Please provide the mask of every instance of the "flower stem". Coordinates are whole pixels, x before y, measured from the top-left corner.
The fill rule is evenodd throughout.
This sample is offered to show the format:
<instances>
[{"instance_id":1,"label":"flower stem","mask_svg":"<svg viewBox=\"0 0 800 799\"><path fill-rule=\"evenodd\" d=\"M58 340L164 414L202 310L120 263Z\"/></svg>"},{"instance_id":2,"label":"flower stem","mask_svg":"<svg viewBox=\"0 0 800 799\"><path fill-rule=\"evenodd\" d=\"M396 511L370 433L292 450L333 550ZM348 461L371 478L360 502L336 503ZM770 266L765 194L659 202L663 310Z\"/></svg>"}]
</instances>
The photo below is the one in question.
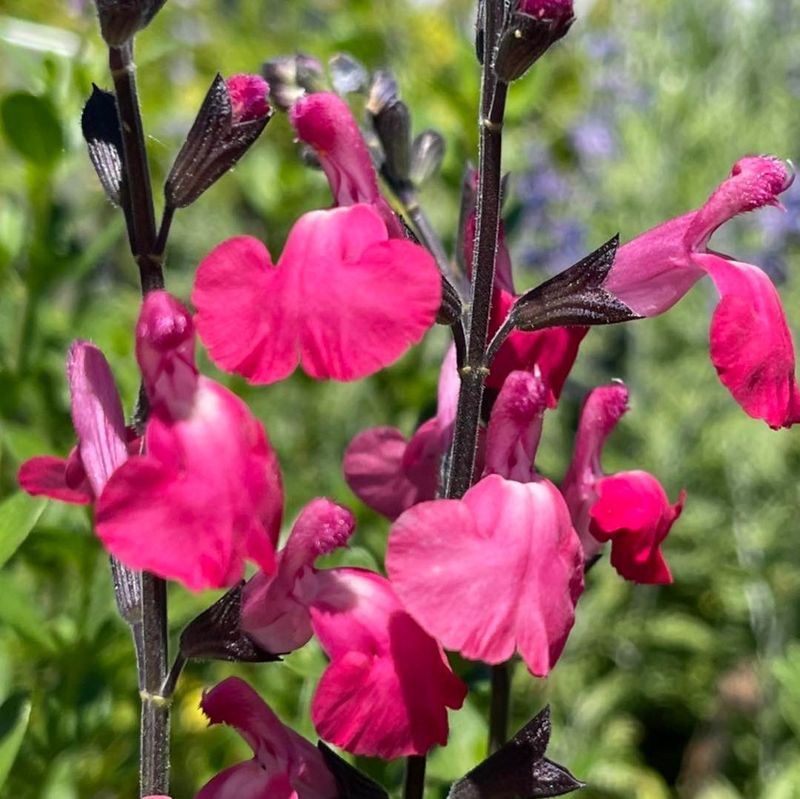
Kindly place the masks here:
<instances>
[{"instance_id":1,"label":"flower stem","mask_svg":"<svg viewBox=\"0 0 800 799\"><path fill-rule=\"evenodd\" d=\"M406 760L406 766L405 781L403 799L422 799L424 793L426 762L425 755L421 756L409 756Z\"/></svg>"},{"instance_id":2,"label":"flower stem","mask_svg":"<svg viewBox=\"0 0 800 799\"><path fill-rule=\"evenodd\" d=\"M123 46L109 48L109 66L113 81L122 137L124 178L122 203L127 225L131 251L138 266L143 295L164 286L162 258L171 219L171 211L166 211L161 235L157 236L150 175L136 84L132 41ZM134 627L141 702L140 737L140 796L167 794L169 790L169 701L162 696L162 689L167 673L168 643L166 582L148 572L140 575L140 621ZM146 407L137 409L137 426L143 425L146 415ZM119 581L124 584L130 581L131 576L123 566Z\"/></svg>"},{"instance_id":3,"label":"flower stem","mask_svg":"<svg viewBox=\"0 0 800 799\"><path fill-rule=\"evenodd\" d=\"M508 662L492 666L491 673L491 699L489 725L489 734L488 749L490 754L496 751L508 740L508 723L511 680L511 674Z\"/></svg>"},{"instance_id":4,"label":"flower stem","mask_svg":"<svg viewBox=\"0 0 800 799\"><path fill-rule=\"evenodd\" d=\"M469 314L466 361L460 369L461 381L447 494L449 498L460 498L472 483L484 382L488 371L485 359L500 220L502 132L507 86L494 77L491 66L492 53L503 12L503 0L488 0L483 5L485 17L483 23L486 46L482 74L480 126L479 179L477 200L476 233L474 248L471 310Z\"/></svg>"}]
</instances>

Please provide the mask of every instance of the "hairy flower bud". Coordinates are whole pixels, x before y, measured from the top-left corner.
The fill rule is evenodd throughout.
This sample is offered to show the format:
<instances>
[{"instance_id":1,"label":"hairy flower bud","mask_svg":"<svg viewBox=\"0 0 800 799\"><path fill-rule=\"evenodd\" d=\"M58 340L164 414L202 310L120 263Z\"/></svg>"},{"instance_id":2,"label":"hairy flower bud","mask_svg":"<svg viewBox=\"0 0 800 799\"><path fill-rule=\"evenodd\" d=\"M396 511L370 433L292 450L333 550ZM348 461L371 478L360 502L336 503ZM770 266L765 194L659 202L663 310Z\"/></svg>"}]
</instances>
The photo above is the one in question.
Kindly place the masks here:
<instances>
[{"instance_id":1,"label":"hairy flower bud","mask_svg":"<svg viewBox=\"0 0 800 799\"><path fill-rule=\"evenodd\" d=\"M391 185L408 184L411 166L411 121L408 106L400 99L398 85L393 75L386 71L378 71L371 87L367 106L367 110L383 150L384 156L383 173Z\"/></svg>"},{"instance_id":2,"label":"hairy flower bud","mask_svg":"<svg viewBox=\"0 0 800 799\"><path fill-rule=\"evenodd\" d=\"M183 146L177 156L166 182L165 193L167 204L174 208L185 207L193 202L240 159L261 133L271 117L272 111L268 98L270 86L260 76L243 74L225 80L217 74Z\"/></svg>"},{"instance_id":3,"label":"hairy flower bud","mask_svg":"<svg viewBox=\"0 0 800 799\"><path fill-rule=\"evenodd\" d=\"M130 40L137 32L147 26L167 0L96 0L96 4L102 35L107 44L112 47L120 47Z\"/></svg>"},{"instance_id":4,"label":"hairy flower bud","mask_svg":"<svg viewBox=\"0 0 800 799\"><path fill-rule=\"evenodd\" d=\"M510 82L522 76L536 60L542 56L551 45L566 34L574 21L573 0L516 0L499 39L493 65L495 73L501 81Z\"/></svg>"},{"instance_id":5,"label":"hairy flower bud","mask_svg":"<svg viewBox=\"0 0 800 799\"><path fill-rule=\"evenodd\" d=\"M271 97L276 107L283 111L288 111L300 97L307 93L311 93L326 90L323 65L317 60L304 54L297 54L289 56L280 56L265 62L262 66L261 73L271 87Z\"/></svg>"}]
</instances>

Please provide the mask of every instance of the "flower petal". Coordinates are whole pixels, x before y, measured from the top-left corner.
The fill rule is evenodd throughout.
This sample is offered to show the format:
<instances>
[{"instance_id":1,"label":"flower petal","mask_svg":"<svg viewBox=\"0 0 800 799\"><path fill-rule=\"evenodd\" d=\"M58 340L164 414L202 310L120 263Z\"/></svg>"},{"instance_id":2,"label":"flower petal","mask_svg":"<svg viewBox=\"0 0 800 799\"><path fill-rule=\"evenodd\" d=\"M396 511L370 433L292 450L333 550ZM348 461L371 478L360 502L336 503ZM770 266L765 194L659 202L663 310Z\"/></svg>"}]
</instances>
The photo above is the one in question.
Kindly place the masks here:
<instances>
[{"instance_id":1,"label":"flower petal","mask_svg":"<svg viewBox=\"0 0 800 799\"><path fill-rule=\"evenodd\" d=\"M405 510L418 502L434 498L438 481L439 464L442 453L442 444L436 418L425 422L408 443L399 430L387 426L365 430L353 439L345 453L343 467L345 478L352 491L369 507L392 520Z\"/></svg>"},{"instance_id":2,"label":"flower petal","mask_svg":"<svg viewBox=\"0 0 800 799\"><path fill-rule=\"evenodd\" d=\"M386 566L401 601L417 621L447 648L458 651L466 658L501 664L518 648L532 673L544 677L559 657L574 620L574 607L583 588L583 554L565 505L556 488L546 480L522 484L491 474L468 491L462 499L422 503L405 512L391 527Z\"/></svg>"},{"instance_id":3,"label":"flower petal","mask_svg":"<svg viewBox=\"0 0 800 799\"><path fill-rule=\"evenodd\" d=\"M359 205L348 208L314 212L302 216L292 229L277 269L268 269L268 258L254 252L255 244L246 243L248 281L229 281L238 267L235 259L242 248L241 240L223 243L201 263L192 298L198 309L198 329L214 361L223 368L240 373L252 382L269 383L286 377L293 369L298 355L306 372L313 377L352 380L371 374L398 359L413 344L418 342L434 321L441 299L441 282L434 260L423 248L408 241L388 240L384 224L370 206ZM240 344L229 343L236 336Z\"/></svg>"},{"instance_id":4,"label":"flower petal","mask_svg":"<svg viewBox=\"0 0 800 799\"><path fill-rule=\"evenodd\" d=\"M447 707L460 708L467 689L451 671L440 648L402 608L388 581L378 575L359 569L335 569L318 573L322 583L320 594L312 609L314 631L332 661L319 683L312 705L312 718L320 735L352 753L391 759L402 756L425 753L435 744L445 744L448 735Z\"/></svg>"},{"instance_id":5,"label":"flower petal","mask_svg":"<svg viewBox=\"0 0 800 799\"><path fill-rule=\"evenodd\" d=\"M360 130L347 104L336 93L318 92L301 97L290 109L290 119L300 140L312 146L328 179L337 205L344 207L360 203L365 203L373 206L385 223L389 236L393 238L405 238L402 227L386 201L379 192L375 170L367 147Z\"/></svg>"},{"instance_id":6,"label":"flower petal","mask_svg":"<svg viewBox=\"0 0 800 799\"><path fill-rule=\"evenodd\" d=\"M83 479L73 486L68 479L67 472L69 461L65 459L52 456L39 456L27 460L20 466L17 477L20 487L28 493L34 496L44 496L54 499L74 504L91 504L94 500L94 494L84 474Z\"/></svg>"},{"instance_id":7,"label":"flower petal","mask_svg":"<svg viewBox=\"0 0 800 799\"><path fill-rule=\"evenodd\" d=\"M598 499L591 509L591 533L600 541L612 541L611 563L621 576L639 583L672 583L672 576L659 547L680 515L686 496L682 491L677 502L671 505L659 481L649 473L641 471L630 471L603 478L597 482Z\"/></svg>"},{"instance_id":8,"label":"flower petal","mask_svg":"<svg viewBox=\"0 0 800 799\"><path fill-rule=\"evenodd\" d=\"M766 274L753 265L733 261L711 253L694 255L694 261L709 273L721 297L711 322L711 358L722 382L742 408L752 417L765 420L772 428L788 427L800 421L800 392L795 376L795 356L793 342L778 293Z\"/></svg>"},{"instance_id":9,"label":"flower petal","mask_svg":"<svg viewBox=\"0 0 800 799\"><path fill-rule=\"evenodd\" d=\"M109 365L101 351L96 347L86 342L78 341L71 346L67 362L73 422L78 437L81 462L95 495L99 496L112 473L128 458L127 437L122 406Z\"/></svg>"}]
</instances>

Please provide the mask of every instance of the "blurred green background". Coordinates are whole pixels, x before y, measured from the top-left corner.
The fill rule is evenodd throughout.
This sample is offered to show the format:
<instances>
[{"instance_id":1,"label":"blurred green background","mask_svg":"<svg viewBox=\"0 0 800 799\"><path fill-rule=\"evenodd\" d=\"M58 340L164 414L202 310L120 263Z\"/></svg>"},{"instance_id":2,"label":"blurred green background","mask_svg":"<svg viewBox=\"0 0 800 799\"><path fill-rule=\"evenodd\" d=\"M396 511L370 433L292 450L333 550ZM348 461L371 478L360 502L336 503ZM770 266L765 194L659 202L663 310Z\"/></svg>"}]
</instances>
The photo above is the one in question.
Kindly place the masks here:
<instances>
[{"instance_id":1,"label":"blurred green background","mask_svg":"<svg viewBox=\"0 0 800 799\"><path fill-rule=\"evenodd\" d=\"M797 485L800 445L796 431L773 432L745 416L720 385L708 358L708 323L716 295L703 284L664 318L591 332L558 411L547 419L539 467L556 480L564 474L580 400L592 385L620 376L631 386L632 408L606 448L606 471L644 468L658 475L673 498L686 487L688 505L664 548L676 580L671 587L638 587L622 581L605 561L592 571L565 654L550 679L538 682L516 667L512 706L517 727L550 701L555 727L550 754L588 782L585 799L800 797L800 569ZM126 249L121 215L104 200L82 144L78 116L94 82L108 89L109 78L90 3L2 0L0 18L0 564L0 795L20 799L110 799L136 795L138 703L130 638L115 613L107 565L85 509L31 500L16 493L18 463L34 454L65 454L73 442L63 361L72 338L90 338L104 348L130 408L138 381L131 345L138 304L137 274ZM623 239L701 203L740 155L758 151L800 158L800 4L798 0L610 1L576 2L579 19L569 36L511 91L505 167L513 173L505 212L520 286L563 267L619 230ZM452 244L462 167L476 151L475 106L478 78L471 46L473 11L471 0L303 0L172 0L138 41L139 82L155 184L159 186L215 72L256 71L264 59L299 49L322 59L348 51L370 68L392 67L414 112L415 131L435 126L449 142L444 170L422 195L438 230ZM395 366L358 384L317 384L299 375L280 385L256 389L222 376L263 418L284 467L288 520L312 497L325 494L356 509L360 524L353 549L338 561L379 567L388 524L356 502L340 475L341 452L364 426L393 423L408 432L433 413L437 366L447 340L440 328ZM168 255L168 288L186 300L197 261L223 237L244 233L262 237L276 254L298 214L331 203L324 179L302 167L286 118L278 115L240 166L176 219ZM307 708L325 659L313 643L278 665L190 664L178 689L173 728L173 797L191 797L215 771L251 755L232 730L207 728L196 707L202 688L234 672L254 682L285 722L313 738ZM715 238L717 248L766 267L780 287L790 321L799 322L800 194L791 191L786 216L773 208L731 223ZM464 709L451 717L451 744L429 758L429 795L438 796L484 755L488 673L476 664L457 662L472 691ZM170 588L173 632L213 599ZM402 777L402 763L360 762L396 793ZM15 553L12 538L33 527Z\"/></svg>"}]
</instances>

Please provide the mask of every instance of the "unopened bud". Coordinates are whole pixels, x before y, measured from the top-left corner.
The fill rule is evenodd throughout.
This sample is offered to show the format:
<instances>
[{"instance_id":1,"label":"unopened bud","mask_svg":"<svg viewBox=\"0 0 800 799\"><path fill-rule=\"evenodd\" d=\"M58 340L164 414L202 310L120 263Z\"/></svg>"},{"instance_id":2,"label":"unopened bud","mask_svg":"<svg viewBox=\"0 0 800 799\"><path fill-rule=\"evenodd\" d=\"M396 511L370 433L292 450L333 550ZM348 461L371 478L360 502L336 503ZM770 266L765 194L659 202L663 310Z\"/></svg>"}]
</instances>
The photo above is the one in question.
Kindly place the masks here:
<instances>
[{"instance_id":1,"label":"unopened bud","mask_svg":"<svg viewBox=\"0 0 800 799\"><path fill-rule=\"evenodd\" d=\"M445 151L445 142L441 134L433 130L425 130L415 138L412 147L410 174L411 181L415 186L420 187L426 183L440 171Z\"/></svg>"},{"instance_id":2,"label":"unopened bud","mask_svg":"<svg viewBox=\"0 0 800 799\"><path fill-rule=\"evenodd\" d=\"M336 93L343 96L350 93L357 93L366 90L369 78L369 74L366 68L362 63L345 52L334 56L328 61L332 84Z\"/></svg>"},{"instance_id":3,"label":"unopened bud","mask_svg":"<svg viewBox=\"0 0 800 799\"><path fill-rule=\"evenodd\" d=\"M268 83L271 89L271 98L277 108L283 111L288 111L300 97L307 93L312 93L322 91L326 89L323 65L318 60L303 54L297 54L289 56L281 56L266 62L262 65L261 73Z\"/></svg>"},{"instance_id":4,"label":"unopened bud","mask_svg":"<svg viewBox=\"0 0 800 799\"><path fill-rule=\"evenodd\" d=\"M379 70L375 75L367 103L367 110L383 150L384 158L383 171L389 183L395 185L408 183L411 166L411 126L410 113L406 104L400 100L397 82L391 73Z\"/></svg>"},{"instance_id":5,"label":"unopened bud","mask_svg":"<svg viewBox=\"0 0 800 799\"><path fill-rule=\"evenodd\" d=\"M81 120L82 132L87 145L90 159L108 199L115 205L121 205L122 168L123 150L122 135L114 95L100 89L94 84L92 93L83 110Z\"/></svg>"},{"instance_id":6,"label":"unopened bud","mask_svg":"<svg viewBox=\"0 0 800 799\"><path fill-rule=\"evenodd\" d=\"M272 115L272 110L268 101L269 86L261 77L254 75L238 75L225 80L217 74L183 146L177 156L166 182L165 193L167 204L174 208L185 207L193 202L229 169L233 167L260 135Z\"/></svg>"},{"instance_id":7,"label":"unopened bud","mask_svg":"<svg viewBox=\"0 0 800 799\"><path fill-rule=\"evenodd\" d=\"M137 32L147 26L167 0L96 0L96 4L102 35L107 44L112 47L120 47L127 43Z\"/></svg>"},{"instance_id":8,"label":"unopened bud","mask_svg":"<svg viewBox=\"0 0 800 799\"><path fill-rule=\"evenodd\" d=\"M493 68L498 79L505 82L510 82L522 76L536 60L542 56L551 45L566 34L574 21L573 0L516 0L500 37L494 59Z\"/></svg>"}]
</instances>

